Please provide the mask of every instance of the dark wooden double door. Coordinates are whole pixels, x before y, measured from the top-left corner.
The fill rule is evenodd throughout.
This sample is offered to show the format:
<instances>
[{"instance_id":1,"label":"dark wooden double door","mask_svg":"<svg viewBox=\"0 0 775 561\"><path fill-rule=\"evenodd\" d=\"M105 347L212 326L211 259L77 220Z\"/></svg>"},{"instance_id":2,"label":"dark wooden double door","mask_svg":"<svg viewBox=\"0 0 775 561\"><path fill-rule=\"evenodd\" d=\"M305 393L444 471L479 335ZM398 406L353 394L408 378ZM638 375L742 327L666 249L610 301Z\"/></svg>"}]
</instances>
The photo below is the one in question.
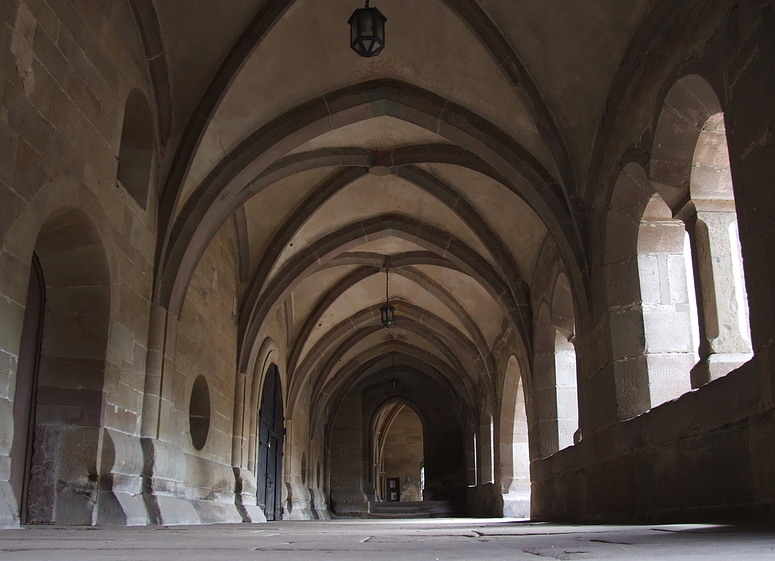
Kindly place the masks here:
<instances>
[{"instance_id":1,"label":"dark wooden double door","mask_svg":"<svg viewBox=\"0 0 775 561\"><path fill-rule=\"evenodd\" d=\"M276 366L272 365L267 374L263 385L260 411L258 460L257 502L264 511L268 520L278 520L282 518L282 470L284 435L284 419L281 382L279 372Z\"/></svg>"}]
</instances>

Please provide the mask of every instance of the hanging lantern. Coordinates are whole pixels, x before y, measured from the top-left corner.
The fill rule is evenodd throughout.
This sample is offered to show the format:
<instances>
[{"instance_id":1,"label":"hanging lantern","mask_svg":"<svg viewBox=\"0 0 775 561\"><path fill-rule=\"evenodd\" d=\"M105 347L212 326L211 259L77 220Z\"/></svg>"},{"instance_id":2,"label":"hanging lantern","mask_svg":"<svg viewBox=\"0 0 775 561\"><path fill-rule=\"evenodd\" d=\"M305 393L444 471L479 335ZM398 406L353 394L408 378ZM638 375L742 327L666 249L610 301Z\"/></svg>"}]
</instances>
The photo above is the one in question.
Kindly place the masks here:
<instances>
[{"instance_id":1,"label":"hanging lantern","mask_svg":"<svg viewBox=\"0 0 775 561\"><path fill-rule=\"evenodd\" d=\"M391 327L395 321L395 308L387 302L385 305L380 308L381 316L381 321L383 325L387 328Z\"/></svg>"},{"instance_id":2,"label":"hanging lantern","mask_svg":"<svg viewBox=\"0 0 775 561\"><path fill-rule=\"evenodd\" d=\"M386 19L377 8L369 8L369 0L366 0L364 8L356 9L353 13L348 21L350 28L350 46L360 57L372 57L377 55L383 50L385 43L385 25Z\"/></svg>"},{"instance_id":3,"label":"hanging lantern","mask_svg":"<svg viewBox=\"0 0 775 561\"><path fill-rule=\"evenodd\" d=\"M386 264L386 293L385 304L380 308L381 318L381 323L387 328L391 327L395 321L395 308L389 303L389 264Z\"/></svg>"}]
</instances>

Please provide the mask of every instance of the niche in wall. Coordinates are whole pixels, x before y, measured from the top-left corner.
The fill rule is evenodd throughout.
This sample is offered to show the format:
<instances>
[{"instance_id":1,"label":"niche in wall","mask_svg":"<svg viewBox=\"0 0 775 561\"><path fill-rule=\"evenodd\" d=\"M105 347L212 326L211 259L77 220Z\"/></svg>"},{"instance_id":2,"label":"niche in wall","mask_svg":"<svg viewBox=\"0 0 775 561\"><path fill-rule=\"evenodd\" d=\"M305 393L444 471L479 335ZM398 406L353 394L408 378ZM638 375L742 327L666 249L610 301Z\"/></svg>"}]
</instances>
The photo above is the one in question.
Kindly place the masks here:
<instances>
[{"instance_id":1,"label":"niche in wall","mask_svg":"<svg viewBox=\"0 0 775 561\"><path fill-rule=\"evenodd\" d=\"M210 403L209 388L206 380L203 375L199 375L195 381L192 388L189 412L189 421L192 444L196 450L200 450L204 447L209 433L210 423Z\"/></svg>"},{"instance_id":2,"label":"niche in wall","mask_svg":"<svg viewBox=\"0 0 775 561\"><path fill-rule=\"evenodd\" d=\"M129 95L126 101L118 163L117 176L118 181L142 208L146 210L151 170L153 159L154 137L153 122L150 109L144 95L138 90L133 90Z\"/></svg>"}]
</instances>

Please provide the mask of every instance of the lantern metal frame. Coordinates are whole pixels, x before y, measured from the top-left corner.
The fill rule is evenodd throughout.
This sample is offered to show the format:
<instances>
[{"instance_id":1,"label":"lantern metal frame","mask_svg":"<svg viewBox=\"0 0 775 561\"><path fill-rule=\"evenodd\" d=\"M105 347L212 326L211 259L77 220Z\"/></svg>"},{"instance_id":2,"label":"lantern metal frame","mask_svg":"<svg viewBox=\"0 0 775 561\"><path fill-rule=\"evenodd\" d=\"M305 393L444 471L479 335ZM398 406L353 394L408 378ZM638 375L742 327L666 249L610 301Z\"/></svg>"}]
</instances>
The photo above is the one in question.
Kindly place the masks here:
<instances>
[{"instance_id":1,"label":"lantern metal frame","mask_svg":"<svg viewBox=\"0 0 775 561\"><path fill-rule=\"evenodd\" d=\"M350 26L350 48L362 57L368 58L376 56L384 49L385 43L385 24L387 19L377 8L369 7L369 0L366 0L365 7L356 9L350 17L348 23Z\"/></svg>"}]
</instances>

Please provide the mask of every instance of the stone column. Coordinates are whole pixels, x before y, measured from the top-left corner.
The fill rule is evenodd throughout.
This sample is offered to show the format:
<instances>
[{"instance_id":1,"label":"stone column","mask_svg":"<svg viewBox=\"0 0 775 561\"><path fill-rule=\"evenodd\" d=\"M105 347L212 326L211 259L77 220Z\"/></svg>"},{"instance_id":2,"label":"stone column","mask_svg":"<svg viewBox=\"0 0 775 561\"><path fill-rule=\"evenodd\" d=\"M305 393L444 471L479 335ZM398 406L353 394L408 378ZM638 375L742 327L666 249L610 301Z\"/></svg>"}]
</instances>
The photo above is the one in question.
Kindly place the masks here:
<instances>
[{"instance_id":1,"label":"stone column","mask_svg":"<svg viewBox=\"0 0 775 561\"><path fill-rule=\"evenodd\" d=\"M246 390L246 376L239 372L235 373L236 378L235 389L232 443L232 466L236 468L243 467L247 467L243 461L243 449L245 445L245 438L243 433L244 427L244 414L245 408L244 406Z\"/></svg>"},{"instance_id":2,"label":"stone column","mask_svg":"<svg viewBox=\"0 0 775 561\"><path fill-rule=\"evenodd\" d=\"M143 399L143 409L141 425L141 432L143 437L158 438L158 429L161 392L162 374L164 363L168 310L157 304L153 304L150 313L146 367L145 389Z\"/></svg>"},{"instance_id":3,"label":"stone column","mask_svg":"<svg viewBox=\"0 0 775 561\"><path fill-rule=\"evenodd\" d=\"M696 388L706 383L723 376L747 362L752 356L752 348L748 331L748 316L744 282L736 248L738 241L732 238L736 219L733 201L695 201L693 213L685 219L691 240L695 282L699 302L698 311L700 326L700 359L691 372L692 387Z\"/></svg>"}]
</instances>

